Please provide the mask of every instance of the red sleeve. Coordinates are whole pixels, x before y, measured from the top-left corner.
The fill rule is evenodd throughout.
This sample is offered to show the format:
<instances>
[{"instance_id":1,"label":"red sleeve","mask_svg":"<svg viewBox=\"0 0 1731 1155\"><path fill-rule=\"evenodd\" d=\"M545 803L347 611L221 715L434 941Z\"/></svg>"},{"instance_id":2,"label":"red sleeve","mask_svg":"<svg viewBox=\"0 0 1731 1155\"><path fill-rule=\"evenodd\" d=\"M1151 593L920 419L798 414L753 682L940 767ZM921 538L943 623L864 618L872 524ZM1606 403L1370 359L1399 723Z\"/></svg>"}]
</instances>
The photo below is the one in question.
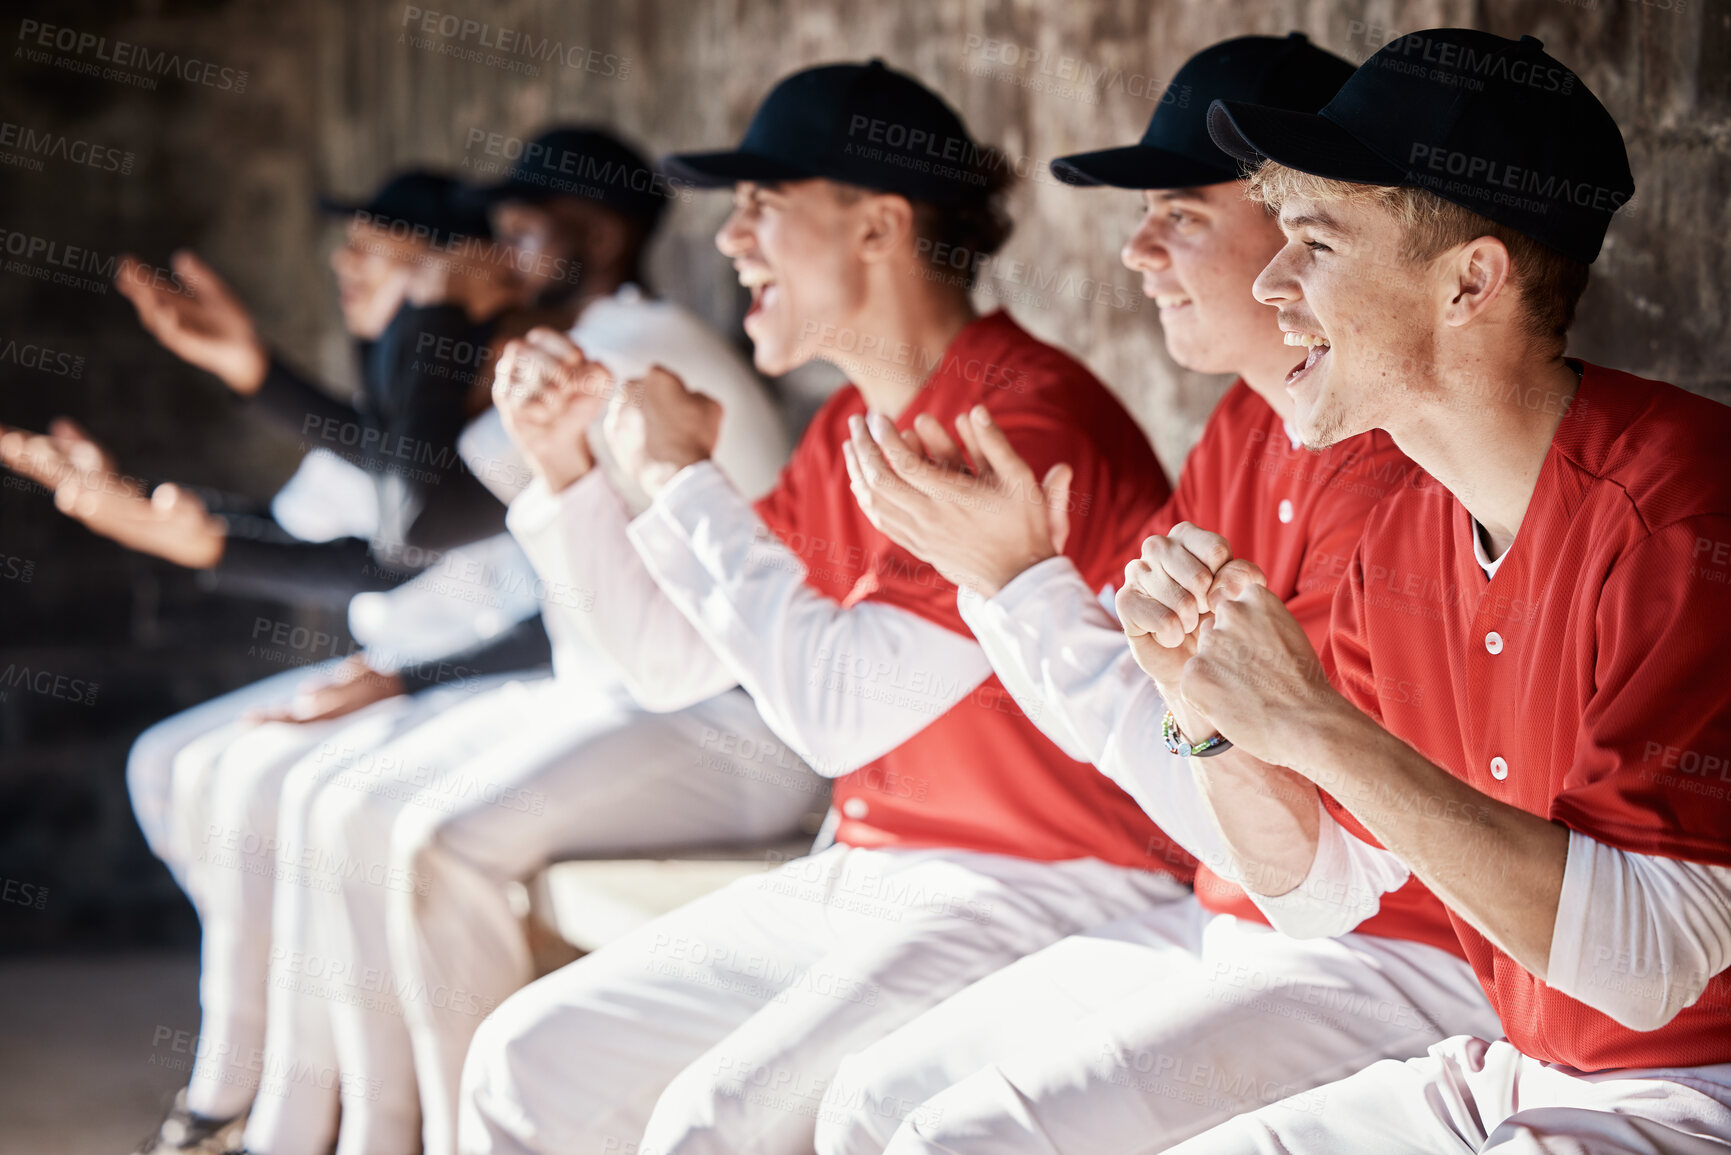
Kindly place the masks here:
<instances>
[{"instance_id":1,"label":"red sleeve","mask_svg":"<svg viewBox=\"0 0 1731 1155\"><path fill-rule=\"evenodd\" d=\"M1731 516L1711 515L1688 519L1654 533L1617 562L1604 586L1595 617L1594 693L1587 705L1564 788L1552 804L1552 817L1596 839L1624 850L1731 867L1731 674Z\"/></svg>"}]
</instances>

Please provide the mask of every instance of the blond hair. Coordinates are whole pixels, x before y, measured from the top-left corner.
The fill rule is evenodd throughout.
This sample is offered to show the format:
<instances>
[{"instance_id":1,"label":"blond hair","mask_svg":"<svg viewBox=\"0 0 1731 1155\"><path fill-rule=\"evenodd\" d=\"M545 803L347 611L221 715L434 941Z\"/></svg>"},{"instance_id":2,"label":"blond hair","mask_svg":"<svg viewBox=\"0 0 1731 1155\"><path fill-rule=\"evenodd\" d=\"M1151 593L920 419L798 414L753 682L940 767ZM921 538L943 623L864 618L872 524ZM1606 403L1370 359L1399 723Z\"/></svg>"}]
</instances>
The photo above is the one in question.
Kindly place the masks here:
<instances>
[{"instance_id":1,"label":"blond hair","mask_svg":"<svg viewBox=\"0 0 1731 1155\"><path fill-rule=\"evenodd\" d=\"M1321 177L1265 159L1249 176L1246 195L1271 207L1276 213L1284 201L1292 197L1320 203L1344 202L1376 205L1395 216L1405 235L1399 258L1420 265L1446 250L1484 235L1501 241L1511 255L1512 277L1519 290L1526 330L1536 339L1553 339L1561 348L1589 279L1589 266L1525 235L1419 187L1358 184Z\"/></svg>"}]
</instances>

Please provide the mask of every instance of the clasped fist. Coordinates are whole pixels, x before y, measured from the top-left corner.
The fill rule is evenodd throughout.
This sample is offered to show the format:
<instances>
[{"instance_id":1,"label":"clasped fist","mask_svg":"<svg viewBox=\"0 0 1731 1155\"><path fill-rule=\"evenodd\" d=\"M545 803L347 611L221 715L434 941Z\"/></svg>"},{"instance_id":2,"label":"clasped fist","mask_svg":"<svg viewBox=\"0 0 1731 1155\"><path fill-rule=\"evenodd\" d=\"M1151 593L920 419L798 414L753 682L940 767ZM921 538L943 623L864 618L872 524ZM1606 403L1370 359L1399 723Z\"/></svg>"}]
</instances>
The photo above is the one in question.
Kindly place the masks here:
<instances>
[{"instance_id":1,"label":"clasped fist","mask_svg":"<svg viewBox=\"0 0 1731 1155\"><path fill-rule=\"evenodd\" d=\"M527 458L533 471L553 493L560 491L589 472L595 463L587 439L589 428L600 418L615 387L611 373L597 361L590 360L567 336L548 328L534 328L523 338L506 343L494 374L493 400L508 433Z\"/></svg>"},{"instance_id":2,"label":"clasped fist","mask_svg":"<svg viewBox=\"0 0 1731 1155\"><path fill-rule=\"evenodd\" d=\"M1234 559L1228 542L1221 536L1181 521L1167 534L1146 538L1140 555L1125 568L1125 580L1115 599L1118 615L1138 665L1167 691L1178 688L1186 662L1195 655L1201 638L1212 623L1215 596L1228 596L1248 585L1267 585L1261 570L1247 559Z\"/></svg>"},{"instance_id":3,"label":"clasped fist","mask_svg":"<svg viewBox=\"0 0 1731 1155\"><path fill-rule=\"evenodd\" d=\"M1219 732L1257 759L1303 771L1306 744L1326 715L1348 704L1331 686L1305 631L1280 598L1268 590L1263 572L1248 559L1233 558L1225 538L1182 522L1167 535L1148 538L1139 557L1127 567L1125 584L1116 598L1119 615L1137 662L1160 686L1185 735L1193 742Z\"/></svg>"},{"instance_id":4,"label":"clasped fist","mask_svg":"<svg viewBox=\"0 0 1731 1155\"><path fill-rule=\"evenodd\" d=\"M605 427L608 444L620 465L652 498L685 467L711 457L719 436L723 412L720 403L686 387L681 379L660 365L615 391L607 412Z\"/></svg>"}]
</instances>

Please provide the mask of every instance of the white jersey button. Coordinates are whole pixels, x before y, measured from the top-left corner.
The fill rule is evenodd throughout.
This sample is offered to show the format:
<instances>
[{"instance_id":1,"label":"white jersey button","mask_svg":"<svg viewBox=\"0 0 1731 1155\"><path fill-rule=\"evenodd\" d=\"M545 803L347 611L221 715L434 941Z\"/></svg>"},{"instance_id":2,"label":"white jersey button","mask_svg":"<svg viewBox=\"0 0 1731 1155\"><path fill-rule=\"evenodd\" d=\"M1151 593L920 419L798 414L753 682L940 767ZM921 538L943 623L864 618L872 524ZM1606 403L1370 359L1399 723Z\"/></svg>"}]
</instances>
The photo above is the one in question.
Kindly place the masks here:
<instances>
[{"instance_id":1,"label":"white jersey button","mask_svg":"<svg viewBox=\"0 0 1731 1155\"><path fill-rule=\"evenodd\" d=\"M1493 630L1485 636L1485 646L1488 652L1492 655L1500 654L1505 646L1501 634Z\"/></svg>"},{"instance_id":2,"label":"white jersey button","mask_svg":"<svg viewBox=\"0 0 1731 1155\"><path fill-rule=\"evenodd\" d=\"M869 806L863 799L856 797L850 797L843 803L842 812L847 818L857 820L865 818L869 811Z\"/></svg>"},{"instance_id":3,"label":"white jersey button","mask_svg":"<svg viewBox=\"0 0 1731 1155\"><path fill-rule=\"evenodd\" d=\"M1509 772L1508 764L1503 757L1493 757L1490 763L1490 770L1493 777L1499 781L1505 780Z\"/></svg>"},{"instance_id":4,"label":"white jersey button","mask_svg":"<svg viewBox=\"0 0 1731 1155\"><path fill-rule=\"evenodd\" d=\"M1294 508L1292 502L1288 499L1282 499L1278 506L1277 512L1279 520L1283 523L1289 523L1293 520L1294 514Z\"/></svg>"}]
</instances>

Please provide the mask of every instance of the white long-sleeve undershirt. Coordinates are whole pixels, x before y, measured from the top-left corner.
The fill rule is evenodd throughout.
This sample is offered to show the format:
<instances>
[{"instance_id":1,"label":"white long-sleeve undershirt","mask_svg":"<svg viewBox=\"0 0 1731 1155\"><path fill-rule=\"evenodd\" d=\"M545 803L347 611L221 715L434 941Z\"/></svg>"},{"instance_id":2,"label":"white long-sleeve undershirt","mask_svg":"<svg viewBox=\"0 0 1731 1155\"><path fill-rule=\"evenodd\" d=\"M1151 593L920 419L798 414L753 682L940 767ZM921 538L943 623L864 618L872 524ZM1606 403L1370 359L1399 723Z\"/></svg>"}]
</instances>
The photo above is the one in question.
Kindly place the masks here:
<instances>
[{"instance_id":1,"label":"white long-sleeve undershirt","mask_svg":"<svg viewBox=\"0 0 1731 1155\"><path fill-rule=\"evenodd\" d=\"M1071 756L1090 761L1127 791L1170 836L1199 860L1234 882L1221 837L1187 763L1166 751L1158 726L1166 705L1127 649L1120 627L1067 561L1055 558L1025 571L989 601L964 589L958 604L1001 679L1032 719ZM1731 869L1624 851L1573 830L1547 972L1548 984L1633 1029L1655 1029L1700 997L1709 979L1731 964ZM1318 851L1303 883L1281 896L1250 895L1275 928L1293 937L1334 937L1350 932L1379 911L1381 896L1402 887L1411 874L1398 857L1347 832L1324 808L1320 816Z\"/></svg>"},{"instance_id":2,"label":"white long-sleeve undershirt","mask_svg":"<svg viewBox=\"0 0 1731 1155\"><path fill-rule=\"evenodd\" d=\"M1159 728L1166 706L1154 684L1133 660L1120 627L1068 559L1057 556L1027 569L989 600L964 587L957 605L1007 690L1048 737L1074 759L1089 762L1125 790L1168 835L1193 856L1230 879L1232 872L1224 844L1193 776L1189 761L1168 752Z\"/></svg>"},{"instance_id":3,"label":"white long-sleeve undershirt","mask_svg":"<svg viewBox=\"0 0 1731 1155\"><path fill-rule=\"evenodd\" d=\"M681 472L634 522L601 469L555 495L535 483L512 505L508 523L541 576L567 594L543 609L556 640L569 631L608 661L640 704L657 712L681 709L738 684L750 691L767 723L816 770L832 778L864 765L910 738L973 691L992 671L977 642L902 609L869 601L846 608L806 584L804 564L769 530L753 508L713 465L704 461Z\"/></svg>"},{"instance_id":4,"label":"white long-sleeve undershirt","mask_svg":"<svg viewBox=\"0 0 1731 1155\"><path fill-rule=\"evenodd\" d=\"M902 744L966 697L992 673L978 642L904 609L867 600L846 608L807 584L805 566L716 468L705 461L682 470L629 529L628 536L668 602L677 607L711 650L752 695L768 725L819 773L833 777L863 766Z\"/></svg>"}]
</instances>

